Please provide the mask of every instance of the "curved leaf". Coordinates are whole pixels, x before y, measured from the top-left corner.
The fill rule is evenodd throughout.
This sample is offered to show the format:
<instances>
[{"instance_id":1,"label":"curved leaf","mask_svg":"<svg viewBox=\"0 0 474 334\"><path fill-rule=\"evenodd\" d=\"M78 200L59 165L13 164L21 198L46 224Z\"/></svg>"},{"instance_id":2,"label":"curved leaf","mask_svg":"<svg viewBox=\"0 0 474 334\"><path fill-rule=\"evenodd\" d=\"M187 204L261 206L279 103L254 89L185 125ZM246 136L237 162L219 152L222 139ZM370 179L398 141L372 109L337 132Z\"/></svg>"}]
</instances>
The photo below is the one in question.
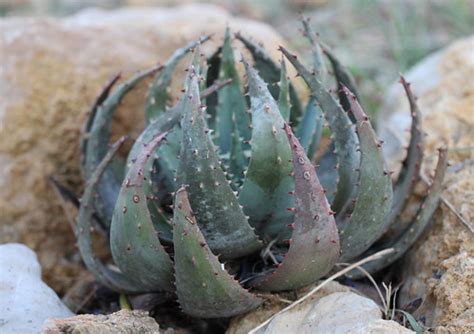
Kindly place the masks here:
<instances>
[{"instance_id":1,"label":"curved leaf","mask_svg":"<svg viewBox=\"0 0 474 334\"><path fill-rule=\"evenodd\" d=\"M172 291L173 266L169 256L159 241L158 234L154 228L148 206L149 199L144 192L145 177L144 169L152 153L162 141L166 133L164 133L143 146L141 151L130 168L120 190L111 225L110 234L110 242L113 258L122 272L137 281L142 286L146 287L148 291Z\"/></svg>"},{"instance_id":2,"label":"curved leaf","mask_svg":"<svg viewBox=\"0 0 474 334\"><path fill-rule=\"evenodd\" d=\"M339 256L339 238L334 215L326 198L313 166L311 162L306 155L303 148L293 134L289 126L286 123L284 128L289 140L292 151L295 183L295 196L296 210L290 247L282 262L273 273L252 283L260 289L275 291L297 289L314 282L328 273L334 266Z\"/></svg>"},{"instance_id":3,"label":"curved leaf","mask_svg":"<svg viewBox=\"0 0 474 334\"><path fill-rule=\"evenodd\" d=\"M112 118L119 104L125 95L131 91L134 87L144 79L162 68L163 67L159 66L137 74L118 86L113 93L108 96L98 108L92 125L88 135L88 139L86 144L85 173L86 179L89 179L96 168L107 152L111 133ZM97 212L104 222L109 223L112 216L120 186L120 182L117 178L113 169L109 167L104 173L100 181L98 188L98 198L94 204L98 212Z\"/></svg>"},{"instance_id":4,"label":"curved leaf","mask_svg":"<svg viewBox=\"0 0 474 334\"><path fill-rule=\"evenodd\" d=\"M373 273L390 265L400 258L418 239L429 224L433 215L437 208L440 200L445 172L447 165L447 149L439 149L439 156L434 178L427 195L419 209L415 218L402 234L394 240L391 240L369 251L369 255L380 249L393 248L395 251L381 258L363 265L363 266L369 273ZM358 271L351 271L348 276L355 279L363 277Z\"/></svg>"},{"instance_id":5,"label":"curved leaf","mask_svg":"<svg viewBox=\"0 0 474 334\"><path fill-rule=\"evenodd\" d=\"M255 67L259 72L263 80L269 84L268 88L274 99L277 99L279 95L279 88L276 84L279 80L281 76L279 67L270 57L268 53L259 45L237 32L234 36L241 41L250 52L255 62ZM292 84L290 83L289 91L291 104L290 115L291 122L297 122L302 114L302 106L296 90Z\"/></svg>"},{"instance_id":6,"label":"curved leaf","mask_svg":"<svg viewBox=\"0 0 474 334\"><path fill-rule=\"evenodd\" d=\"M411 129L411 136L408 148L407 155L402 164L402 168L394 187L394 200L391 211L386 220L386 229L393 225L404 208L414 186L420 178L420 169L423 158L423 135L421 125L421 114L409 85L402 75L400 80L404 88L409 101L412 120Z\"/></svg>"},{"instance_id":7,"label":"curved leaf","mask_svg":"<svg viewBox=\"0 0 474 334\"><path fill-rule=\"evenodd\" d=\"M280 74L279 89L278 104L280 112L285 122L288 122L290 117L290 109L291 109L289 89L290 83L287 73L286 65L283 56L280 63Z\"/></svg>"},{"instance_id":8,"label":"curved leaf","mask_svg":"<svg viewBox=\"0 0 474 334\"><path fill-rule=\"evenodd\" d=\"M125 140L124 136L112 146L91 176L88 180L80 205L75 233L80 253L87 268L100 283L113 290L130 293L146 291L146 288L142 286L130 278L119 272L109 269L97 256L94 252L92 244L91 230L93 229L92 222L94 214L94 204L95 196L100 179L107 166L112 160L113 156L118 150L121 145Z\"/></svg>"},{"instance_id":9,"label":"curved leaf","mask_svg":"<svg viewBox=\"0 0 474 334\"><path fill-rule=\"evenodd\" d=\"M88 115L88 116L81 129L80 143L81 157L81 164L83 176L85 176L85 165L87 149L87 143L89 136L89 132L93 124L97 111L101 105L109 95L111 90L120 78L122 74L118 73L112 77L110 81L106 84L102 91L96 99Z\"/></svg>"},{"instance_id":10,"label":"curved leaf","mask_svg":"<svg viewBox=\"0 0 474 334\"><path fill-rule=\"evenodd\" d=\"M191 316L206 318L219 318L232 316L252 310L261 304L262 300L241 287L239 283L223 269L223 266L211 251L194 218L185 188L181 187L176 193L174 215L173 220L174 224L175 266L176 289L179 302L183 311Z\"/></svg>"},{"instance_id":11,"label":"curved leaf","mask_svg":"<svg viewBox=\"0 0 474 334\"><path fill-rule=\"evenodd\" d=\"M391 207L393 194L390 174L386 171L380 145L373 130L368 118L357 101L355 96L343 85L343 90L348 98L351 106L351 111L357 121L357 131L360 143L361 159L357 195L356 195L354 208L350 216L338 221L338 225L340 229L341 245L341 260L344 261L352 259L363 253L367 249L379 238L383 231L385 218Z\"/></svg>"},{"instance_id":12,"label":"curved leaf","mask_svg":"<svg viewBox=\"0 0 474 334\"><path fill-rule=\"evenodd\" d=\"M210 87L218 80L220 71L221 57L222 51L222 47L219 47L207 60L208 67L206 81L206 86ZM209 117L208 121L209 127L215 131L216 127L215 120L216 122L216 110L218 103L218 99L217 95L211 95L205 99L205 103L207 107L206 111Z\"/></svg>"},{"instance_id":13,"label":"curved leaf","mask_svg":"<svg viewBox=\"0 0 474 334\"><path fill-rule=\"evenodd\" d=\"M249 90L251 101L252 123L251 158L243 185L239 195L239 201L244 207L245 213L250 216L250 223L258 230L261 235L273 238L278 237L285 239L291 234L287 226L293 220L293 214L286 209L293 207L294 199L288 193L294 190L294 181L290 174L292 172L291 155L289 144L283 129L284 121L279 111L276 103L269 91L266 84L248 63L244 61L249 84Z\"/></svg>"},{"instance_id":14,"label":"curved leaf","mask_svg":"<svg viewBox=\"0 0 474 334\"><path fill-rule=\"evenodd\" d=\"M331 95L322 85L315 75L305 68L299 61L296 56L291 54L284 48L280 46L280 49L288 60L291 62L310 88L312 96L319 102L319 106L322 110L334 137L335 148L338 159L338 164L339 180L337 186L337 192L334 200L332 204L334 210L339 213L348 202L352 195L353 191L353 185L357 179L357 174L356 170L359 165L360 156L357 151L357 147L359 142L357 137L351 126L351 122L347 114Z\"/></svg>"},{"instance_id":15,"label":"curved leaf","mask_svg":"<svg viewBox=\"0 0 474 334\"><path fill-rule=\"evenodd\" d=\"M355 82L351 74L346 67L342 65L334 54L328 48L324 48L323 51L329 60L331 64L337 82L338 88L338 94L339 100L342 106L347 113L350 109L350 103L343 91L343 86L346 86L356 97L358 101L361 101Z\"/></svg>"},{"instance_id":16,"label":"curved leaf","mask_svg":"<svg viewBox=\"0 0 474 334\"><path fill-rule=\"evenodd\" d=\"M334 146L334 142L332 142L328 148L318 161L317 170L318 178L326 193L326 197L331 204L336 193L337 186L338 180L337 157Z\"/></svg>"},{"instance_id":17,"label":"curved leaf","mask_svg":"<svg viewBox=\"0 0 474 334\"><path fill-rule=\"evenodd\" d=\"M320 139L322 135L324 122L324 118L323 113L316 100L313 96L309 101L306 108L302 118L298 126L296 133L298 139L309 157L313 157L319 145Z\"/></svg>"},{"instance_id":18,"label":"curved leaf","mask_svg":"<svg viewBox=\"0 0 474 334\"><path fill-rule=\"evenodd\" d=\"M232 148L232 134L234 130L234 122L240 137L247 141L250 139L251 132L250 129L250 120L245 99L241 91L239 75L235 66L234 55L234 51L231 44L231 38L229 28L227 28L225 33L224 42L222 49L222 53L220 61L219 78L222 81L230 78L232 80L231 84L220 90L218 94L218 102L216 110L216 140L220 149L220 154L228 154Z\"/></svg>"},{"instance_id":19,"label":"curved leaf","mask_svg":"<svg viewBox=\"0 0 474 334\"><path fill-rule=\"evenodd\" d=\"M201 230L213 251L225 258L233 258L249 254L259 249L261 245L249 224L222 169L214 146L210 138L204 117L204 113L200 100L196 61L194 66L189 69L186 84L186 91L183 97L184 113L181 123L183 135L177 178L179 183L189 185L188 189L190 202L195 211Z\"/></svg>"},{"instance_id":20,"label":"curved leaf","mask_svg":"<svg viewBox=\"0 0 474 334\"><path fill-rule=\"evenodd\" d=\"M323 54L320 44L319 39L319 35L315 33L309 23L309 19L302 20L305 35L309 41L311 45L311 49L313 62L314 70L316 74L320 79L319 79L324 85L327 72L326 65L324 61Z\"/></svg>"}]
</instances>

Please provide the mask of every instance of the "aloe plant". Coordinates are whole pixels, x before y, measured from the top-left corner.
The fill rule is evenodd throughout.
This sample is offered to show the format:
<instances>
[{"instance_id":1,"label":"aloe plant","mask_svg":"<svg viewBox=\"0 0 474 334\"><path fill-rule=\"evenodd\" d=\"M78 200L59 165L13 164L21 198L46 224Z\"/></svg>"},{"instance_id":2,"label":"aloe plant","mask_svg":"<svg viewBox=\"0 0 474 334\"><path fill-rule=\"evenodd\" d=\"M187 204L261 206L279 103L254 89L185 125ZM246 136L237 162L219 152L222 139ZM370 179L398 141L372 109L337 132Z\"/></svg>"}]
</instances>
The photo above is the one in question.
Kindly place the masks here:
<instances>
[{"instance_id":1,"label":"aloe plant","mask_svg":"<svg viewBox=\"0 0 474 334\"><path fill-rule=\"evenodd\" d=\"M356 88L350 74L330 51L322 46L306 21L304 27L313 51L313 68L307 68L285 48L280 49L286 59L276 63L259 45L239 34L234 35L251 53L254 65L244 58L245 79L241 78L236 68L232 36L227 28L222 47L201 66L200 44L206 42L207 36L179 50L162 66L141 73L113 88L119 77L114 78L99 96L85 125L81 142L83 171L87 183L80 207L76 233L81 254L87 267L102 284L120 292L131 294L163 291L176 297L185 313L202 318L227 317L249 311L263 302L254 291L279 291L297 289L316 281L330 272L337 261L351 261L367 255L382 247L394 247L397 251L392 255L367 265L367 270L374 272L391 264L403 254L425 229L438 203L446 162L446 151L441 152L432 188L414 221L397 230L398 219L418 178L423 151L420 113L408 83L402 78L411 108L412 117L411 140L400 176L393 182L384 162L379 141L366 114L358 101ZM112 118L120 100L149 75L154 77L145 102L145 128L131 149L125 162L113 156L124 139L108 148ZM106 229L116 270L102 262L92 251L91 231L96 225ZM188 67L182 97L172 106L168 87L178 64L189 53L193 53L192 64ZM307 106L303 108L295 89L288 78L286 60L290 63L307 84L310 92ZM326 153L316 155L325 123L329 125L331 142ZM325 69L324 53L328 56L338 88L336 97L326 88L331 78ZM377 242L387 230L398 231L384 236L384 243Z\"/></svg>"}]
</instances>

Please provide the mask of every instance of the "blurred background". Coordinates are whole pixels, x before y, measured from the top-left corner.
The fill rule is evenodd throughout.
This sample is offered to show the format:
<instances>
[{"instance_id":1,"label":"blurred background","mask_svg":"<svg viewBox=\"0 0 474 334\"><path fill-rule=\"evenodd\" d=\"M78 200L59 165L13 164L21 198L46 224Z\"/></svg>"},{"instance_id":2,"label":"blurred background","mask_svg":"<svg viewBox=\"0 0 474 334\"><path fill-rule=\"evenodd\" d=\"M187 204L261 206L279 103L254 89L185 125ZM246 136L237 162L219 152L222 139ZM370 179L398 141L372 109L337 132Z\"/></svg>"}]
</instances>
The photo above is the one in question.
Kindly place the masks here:
<instances>
[{"instance_id":1,"label":"blurred background","mask_svg":"<svg viewBox=\"0 0 474 334\"><path fill-rule=\"evenodd\" d=\"M67 16L89 7L97 7L111 10L128 6L176 6L180 4L202 2L210 3L223 7L234 15L265 21L274 27L288 42L289 46L297 50L304 56L306 49L306 42L301 33L299 21L302 14L311 19L313 26L325 42L334 48L340 59L349 66L360 86L366 105L371 113L375 113L385 90L397 77L400 72L405 72L422 58L457 38L474 33L474 0L258 0L210 0L206 1L194 0L0 0L0 17L17 16Z\"/></svg>"}]
</instances>

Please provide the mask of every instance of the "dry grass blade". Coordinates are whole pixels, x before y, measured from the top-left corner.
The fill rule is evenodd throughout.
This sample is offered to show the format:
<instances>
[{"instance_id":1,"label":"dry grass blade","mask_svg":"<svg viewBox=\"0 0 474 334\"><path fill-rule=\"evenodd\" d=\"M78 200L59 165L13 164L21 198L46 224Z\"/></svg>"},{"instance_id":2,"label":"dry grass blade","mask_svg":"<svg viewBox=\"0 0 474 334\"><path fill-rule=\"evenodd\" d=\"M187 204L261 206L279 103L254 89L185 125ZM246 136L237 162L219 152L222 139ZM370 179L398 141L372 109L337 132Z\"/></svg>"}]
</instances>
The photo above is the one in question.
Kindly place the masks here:
<instances>
[{"instance_id":1,"label":"dry grass blade","mask_svg":"<svg viewBox=\"0 0 474 334\"><path fill-rule=\"evenodd\" d=\"M388 313L389 307L388 302L382 293L380 289L372 275L366 270L362 267L358 266L354 268L362 272L369 280L373 285L377 292L381 301L383 307L382 312L383 310L385 317ZM341 263L338 265L349 266L352 264L346 263Z\"/></svg>"},{"instance_id":2,"label":"dry grass blade","mask_svg":"<svg viewBox=\"0 0 474 334\"><path fill-rule=\"evenodd\" d=\"M328 278L305 295L294 302L285 308L273 315L268 319L250 331L249 330L249 334L256 334L258 330L265 327L272 320L277 316L291 309L297 305L305 301L330 282L340 277L350 271L367 263L378 259L395 251L392 247L378 252L359 261L341 270Z\"/></svg>"}]
</instances>

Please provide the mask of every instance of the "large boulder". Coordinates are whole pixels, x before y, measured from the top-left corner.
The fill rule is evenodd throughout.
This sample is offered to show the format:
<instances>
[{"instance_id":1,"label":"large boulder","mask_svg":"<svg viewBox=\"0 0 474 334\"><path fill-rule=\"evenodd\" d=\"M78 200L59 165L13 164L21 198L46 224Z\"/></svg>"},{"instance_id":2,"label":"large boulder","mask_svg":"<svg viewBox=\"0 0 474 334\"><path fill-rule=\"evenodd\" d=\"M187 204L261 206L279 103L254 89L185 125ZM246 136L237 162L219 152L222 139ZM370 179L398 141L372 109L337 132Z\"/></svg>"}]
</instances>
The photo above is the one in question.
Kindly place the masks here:
<instances>
[{"instance_id":1,"label":"large boulder","mask_svg":"<svg viewBox=\"0 0 474 334\"><path fill-rule=\"evenodd\" d=\"M277 57L276 47L283 42L280 36L268 25L245 19L235 18L219 7L208 5L189 5L176 8L127 8L109 12L95 9L89 9L67 18L7 18L0 21L0 45L2 64L0 74L1 99L0 108L0 242L22 242L37 251L46 279L58 292L63 293L68 286L72 286L81 266L74 244L73 234L58 200L47 180L49 175L54 175L80 193L81 187L79 168L79 132L88 110L101 88L111 76L120 71L127 77L134 72L165 61L175 49L204 34L215 34L213 40L204 45L203 52L209 56L220 42L226 25L263 43L266 48ZM146 84L139 90L126 98L121 106L114 125L114 133L128 133L142 128L142 102ZM172 86L177 90L179 82Z\"/></svg>"},{"instance_id":2,"label":"large boulder","mask_svg":"<svg viewBox=\"0 0 474 334\"><path fill-rule=\"evenodd\" d=\"M473 159L474 127L474 81L472 77L474 70L474 36L455 41L452 45L427 58L412 69L406 76L418 98L418 102L423 115L423 126L425 133L426 153L424 163L425 170L431 170L436 160L436 149L445 143L449 148L449 160L451 165L446 176L443 194L444 200L434 217L432 226L423 239L418 242L406 256L402 267L405 283L398 298L402 305L421 297L424 301L416 315L439 333L461 333L474 332L474 228L473 224L474 212L474 168ZM379 126L381 135L386 143L385 148L394 168L404 154L403 147L408 143L408 134L406 130L410 125L409 106L399 85L394 85L388 93L383 110L390 114L382 114Z\"/></svg>"}]
</instances>

